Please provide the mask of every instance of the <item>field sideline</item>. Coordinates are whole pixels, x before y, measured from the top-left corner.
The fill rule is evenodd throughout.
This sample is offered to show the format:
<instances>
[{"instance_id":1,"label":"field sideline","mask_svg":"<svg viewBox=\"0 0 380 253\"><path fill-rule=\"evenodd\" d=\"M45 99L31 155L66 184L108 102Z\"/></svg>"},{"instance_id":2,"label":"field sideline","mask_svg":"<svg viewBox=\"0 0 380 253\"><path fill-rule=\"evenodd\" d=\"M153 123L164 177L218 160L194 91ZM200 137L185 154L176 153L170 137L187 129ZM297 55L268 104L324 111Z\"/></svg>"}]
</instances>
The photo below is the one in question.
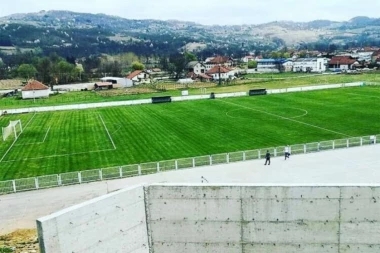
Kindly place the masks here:
<instances>
[{"instance_id":1,"label":"field sideline","mask_svg":"<svg viewBox=\"0 0 380 253\"><path fill-rule=\"evenodd\" d=\"M351 137L376 134L380 134L380 111L378 106L380 98L380 87L356 87L350 88L261 96L184 102L167 104L107 108L92 110L72 111L4 116L0 118L0 125L5 126L12 120L21 119L25 130L15 143L13 138L0 143L0 180L19 178L131 164L246 150Z\"/></svg>"}]
</instances>

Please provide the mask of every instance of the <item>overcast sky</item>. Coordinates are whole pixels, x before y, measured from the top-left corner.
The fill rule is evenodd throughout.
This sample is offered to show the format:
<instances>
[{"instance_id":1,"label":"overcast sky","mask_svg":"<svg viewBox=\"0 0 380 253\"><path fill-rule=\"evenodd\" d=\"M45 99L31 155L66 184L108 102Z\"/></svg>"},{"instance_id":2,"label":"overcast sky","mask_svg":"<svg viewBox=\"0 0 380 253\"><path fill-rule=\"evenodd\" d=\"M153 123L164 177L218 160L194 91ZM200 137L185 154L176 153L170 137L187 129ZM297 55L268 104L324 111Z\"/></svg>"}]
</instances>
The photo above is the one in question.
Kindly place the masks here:
<instances>
[{"instance_id":1,"label":"overcast sky","mask_svg":"<svg viewBox=\"0 0 380 253\"><path fill-rule=\"evenodd\" d=\"M41 10L67 10L79 12L98 13L103 13L131 19L159 19L163 20L174 19L190 21L209 25L214 24L259 24L277 20L309 21L319 19L326 19L338 21L348 20L356 16L380 17L380 0L234 0L132 0L13 0L7 2L10 4L1 4L0 12L0 16L5 16L16 13L22 13L37 12Z\"/></svg>"}]
</instances>

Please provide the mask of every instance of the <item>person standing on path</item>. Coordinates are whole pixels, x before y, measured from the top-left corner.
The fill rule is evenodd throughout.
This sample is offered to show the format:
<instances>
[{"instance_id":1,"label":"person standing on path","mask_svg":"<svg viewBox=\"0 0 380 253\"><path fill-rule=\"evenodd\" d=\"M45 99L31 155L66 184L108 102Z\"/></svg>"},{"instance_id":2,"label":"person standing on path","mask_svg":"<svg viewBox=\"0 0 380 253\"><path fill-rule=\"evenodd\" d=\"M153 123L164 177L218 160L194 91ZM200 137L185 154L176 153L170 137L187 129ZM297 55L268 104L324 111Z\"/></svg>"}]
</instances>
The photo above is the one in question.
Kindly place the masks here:
<instances>
[{"instance_id":1,"label":"person standing on path","mask_svg":"<svg viewBox=\"0 0 380 253\"><path fill-rule=\"evenodd\" d=\"M267 152L265 156L266 159L265 164L266 166L267 164L267 162L269 162L268 165L270 165L270 156L271 156L269 152L269 150L267 150Z\"/></svg>"},{"instance_id":2,"label":"person standing on path","mask_svg":"<svg viewBox=\"0 0 380 253\"><path fill-rule=\"evenodd\" d=\"M286 146L285 147L284 152L285 156L285 160L288 158L290 158L290 154L291 150L290 152L290 146L288 145Z\"/></svg>"}]
</instances>

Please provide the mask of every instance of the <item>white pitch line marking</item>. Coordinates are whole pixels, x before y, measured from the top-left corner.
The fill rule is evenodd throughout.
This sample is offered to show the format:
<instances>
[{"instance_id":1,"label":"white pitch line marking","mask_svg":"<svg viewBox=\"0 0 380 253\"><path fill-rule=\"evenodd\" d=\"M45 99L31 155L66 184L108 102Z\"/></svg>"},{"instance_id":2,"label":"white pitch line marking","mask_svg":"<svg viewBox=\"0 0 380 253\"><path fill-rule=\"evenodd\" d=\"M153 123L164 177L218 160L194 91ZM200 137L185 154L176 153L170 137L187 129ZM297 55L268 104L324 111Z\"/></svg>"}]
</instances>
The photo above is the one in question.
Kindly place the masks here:
<instances>
[{"instance_id":1,"label":"white pitch line marking","mask_svg":"<svg viewBox=\"0 0 380 253\"><path fill-rule=\"evenodd\" d=\"M49 127L45 135L43 140L39 142L32 143L18 144L14 145L14 146L18 146L33 145L38 145L44 143L51 128L52 127Z\"/></svg>"},{"instance_id":2,"label":"white pitch line marking","mask_svg":"<svg viewBox=\"0 0 380 253\"><path fill-rule=\"evenodd\" d=\"M293 109L305 112L303 114L291 117L288 118L291 119L303 117L307 115L308 113L308 111L303 109L297 108L290 108L288 109ZM225 113L227 117L233 118L236 119L234 118L238 118L240 117L235 117L228 114L235 111L237 111L242 110L247 108L242 108L244 109L236 109L228 111Z\"/></svg>"},{"instance_id":3,"label":"white pitch line marking","mask_svg":"<svg viewBox=\"0 0 380 253\"><path fill-rule=\"evenodd\" d=\"M99 115L100 118L107 133L112 144L114 148L115 150L116 148L116 147L112 138L107 127L106 126L104 121L101 115Z\"/></svg>"},{"instance_id":4,"label":"white pitch line marking","mask_svg":"<svg viewBox=\"0 0 380 253\"><path fill-rule=\"evenodd\" d=\"M347 94L359 96L367 97L374 98L378 98L379 100L380 96L374 96L361 94L353 93L345 93Z\"/></svg>"},{"instance_id":5,"label":"white pitch line marking","mask_svg":"<svg viewBox=\"0 0 380 253\"><path fill-rule=\"evenodd\" d=\"M271 113L264 111L256 109L241 105L225 101L219 100L216 101L218 101L238 106L252 110L260 112L273 116L278 117L282 119L291 121L305 125L315 128L330 132L338 134L349 137L353 137L352 136L332 130L321 127L303 122L290 118L285 117Z\"/></svg>"},{"instance_id":6,"label":"white pitch line marking","mask_svg":"<svg viewBox=\"0 0 380 253\"><path fill-rule=\"evenodd\" d=\"M72 153L56 155L46 156L40 157L28 158L16 160L11 160L3 161L4 163L9 162L25 161L30 160L34 160L50 158L59 157L70 156L84 154L92 153L96 153L109 151L113 151L116 149L106 149L104 150L90 151L84 152Z\"/></svg>"},{"instance_id":7,"label":"white pitch line marking","mask_svg":"<svg viewBox=\"0 0 380 253\"><path fill-rule=\"evenodd\" d=\"M44 143L51 128L52 127L49 127L46 133L42 142L43 143Z\"/></svg>"}]
</instances>

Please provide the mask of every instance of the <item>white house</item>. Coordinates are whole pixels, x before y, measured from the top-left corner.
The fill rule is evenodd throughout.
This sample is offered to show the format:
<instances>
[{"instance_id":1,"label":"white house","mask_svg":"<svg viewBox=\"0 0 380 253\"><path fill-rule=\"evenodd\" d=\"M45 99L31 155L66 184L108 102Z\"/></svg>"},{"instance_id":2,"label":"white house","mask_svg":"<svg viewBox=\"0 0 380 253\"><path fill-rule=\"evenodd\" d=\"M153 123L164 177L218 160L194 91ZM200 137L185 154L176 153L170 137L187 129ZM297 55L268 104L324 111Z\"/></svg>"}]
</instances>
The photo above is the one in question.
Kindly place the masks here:
<instances>
[{"instance_id":1,"label":"white house","mask_svg":"<svg viewBox=\"0 0 380 253\"><path fill-rule=\"evenodd\" d=\"M297 58L293 63L293 72L318 72L318 73L327 71L326 70L325 59L323 58Z\"/></svg>"},{"instance_id":2,"label":"white house","mask_svg":"<svg viewBox=\"0 0 380 253\"><path fill-rule=\"evenodd\" d=\"M126 79L131 80L133 83L133 85L143 84L145 83L149 83L151 82L149 73L146 72L142 70L136 70L127 76Z\"/></svg>"},{"instance_id":3,"label":"white house","mask_svg":"<svg viewBox=\"0 0 380 253\"><path fill-rule=\"evenodd\" d=\"M288 62L288 60L284 59L259 59L261 60L257 60L257 72L266 73L278 73L286 70L284 64Z\"/></svg>"},{"instance_id":4,"label":"white house","mask_svg":"<svg viewBox=\"0 0 380 253\"><path fill-rule=\"evenodd\" d=\"M217 66L221 65L228 68L232 67L234 64L234 60L230 57L226 57L218 56L213 58L209 58L205 61L204 65L206 66L206 70L208 71Z\"/></svg>"},{"instance_id":5,"label":"white house","mask_svg":"<svg viewBox=\"0 0 380 253\"><path fill-rule=\"evenodd\" d=\"M249 56L245 56L241 58L241 61L244 63L248 63L250 61L254 61L255 59L255 57L251 55L247 55Z\"/></svg>"},{"instance_id":6,"label":"white house","mask_svg":"<svg viewBox=\"0 0 380 253\"><path fill-rule=\"evenodd\" d=\"M206 74L210 76L215 80L219 80L219 75L220 77L220 79L226 79L234 77L234 71L226 67L222 66L214 66L213 68L206 72Z\"/></svg>"},{"instance_id":7,"label":"white house","mask_svg":"<svg viewBox=\"0 0 380 253\"><path fill-rule=\"evenodd\" d=\"M22 89L22 98L25 99L31 99L38 98L49 97L50 92L50 88L47 86L35 80L31 80L33 81L29 81L27 85Z\"/></svg>"},{"instance_id":8,"label":"white house","mask_svg":"<svg viewBox=\"0 0 380 253\"><path fill-rule=\"evenodd\" d=\"M100 79L103 82L109 82L115 85L114 86L115 89L118 86L114 84L117 84L121 87L126 88L124 87L129 87L133 86L133 81L129 79L125 78L115 77L104 77Z\"/></svg>"},{"instance_id":9,"label":"white house","mask_svg":"<svg viewBox=\"0 0 380 253\"><path fill-rule=\"evenodd\" d=\"M187 71L191 73L192 72L197 75L201 74L206 72L206 67L203 63L196 61L192 61L188 63L186 67Z\"/></svg>"}]
</instances>

